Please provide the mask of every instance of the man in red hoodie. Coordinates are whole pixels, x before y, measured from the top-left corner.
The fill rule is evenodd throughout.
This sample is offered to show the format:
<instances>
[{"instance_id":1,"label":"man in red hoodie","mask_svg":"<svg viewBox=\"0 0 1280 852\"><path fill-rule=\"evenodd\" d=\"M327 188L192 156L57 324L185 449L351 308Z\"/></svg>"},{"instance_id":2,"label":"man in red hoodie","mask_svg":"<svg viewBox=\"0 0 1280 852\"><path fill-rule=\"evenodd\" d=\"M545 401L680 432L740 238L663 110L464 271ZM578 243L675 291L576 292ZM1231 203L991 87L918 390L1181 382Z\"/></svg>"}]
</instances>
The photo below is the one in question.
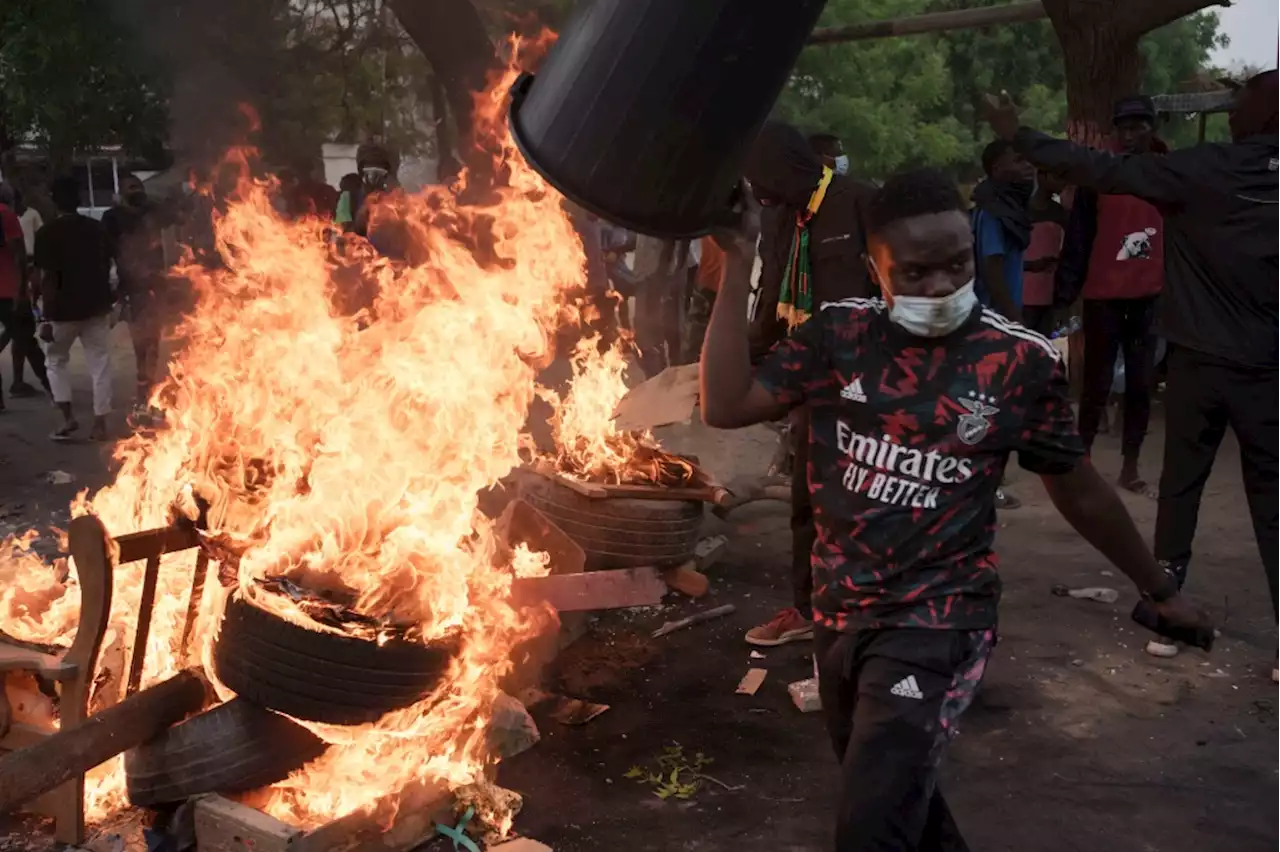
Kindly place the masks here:
<instances>
[{"instance_id":1,"label":"man in red hoodie","mask_svg":"<svg viewBox=\"0 0 1280 852\"><path fill-rule=\"evenodd\" d=\"M1063 304L1083 295L1083 330L1085 338L1082 393L1079 414L1079 433L1089 451L1100 425L1113 381L1113 369L1118 353L1123 355L1125 371L1121 473L1117 484L1126 489L1155 496L1139 474L1139 455L1149 422L1154 375L1156 301L1164 282L1163 216L1151 203L1130 195L1105 195L1084 187L1078 189L1073 203L1057 274L1055 302ZM1143 95L1122 98L1114 105L1112 145L1116 153L1139 154L1168 151L1155 134L1156 112L1152 99Z\"/></svg>"}]
</instances>

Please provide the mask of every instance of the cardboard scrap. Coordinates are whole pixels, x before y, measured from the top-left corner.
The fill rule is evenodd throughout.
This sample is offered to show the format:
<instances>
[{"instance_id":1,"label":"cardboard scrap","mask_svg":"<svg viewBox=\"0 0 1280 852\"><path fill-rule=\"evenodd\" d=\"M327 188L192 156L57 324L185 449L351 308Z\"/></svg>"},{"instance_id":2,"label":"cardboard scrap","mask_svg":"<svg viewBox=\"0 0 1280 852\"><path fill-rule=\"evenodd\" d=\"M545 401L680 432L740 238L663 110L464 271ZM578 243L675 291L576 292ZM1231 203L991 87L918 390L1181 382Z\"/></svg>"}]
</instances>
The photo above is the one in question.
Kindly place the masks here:
<instances>
[{"instance_id":1,"label":"cardboard scrap","mask_svg":"<svg viewBox=\"0 0 1280 852\"><path fill-rule=\"evenodd\" d=\"M511 595L517 604L526 606L545 601L560 612L595 610L654 605L660 603L668 588L657 568L645 567L515 579Z\"/></svg>"},{"instance_id":2,"label":"cardboard scrap","mask_svg":"<svg viewBox=\"0 0 1280 852\"><path fill-rule=\"evenodd\" d=\"M551 717L562 724L573 726L578 726L586 724L609 709L609 705L591 703L579 699L562 696L556 696L556 705L551 712Z\"/></svg>"},{"instance_id":3,"label":"cardboard scrap","mask_svg":"<svg viewBox=\"0 0 1280 852\"><path fill-rule=\"evenodd\" d=\"M488 847L487 852L553 852L552 848L534 840L527 838L517 838L502 843L498 845Z\"/></svg>"},{"instance_id":4,"label":"cardboard scrap","mask_svg":"<svg viewBox=\"0 0 1280 852\"><path fill-rule=\"evenodd\" d=\"M821 709L817 677L795 682L788 685L788 691L796 707L803 713L814 712Z\"/></svg>"},{"instance_id":5,"label":"cardboard scrap","mask_svg":"<svg viewBox=\"0 0 1280 852\"><path fill-rule=\"evenodd\" d=\"M735 690L736 694L753 695L756 693L763 682L767 673L767 669L755 668L750 668L746 674L742 679Z\"/></svg>"},{"instance_id":6,"label":"cardboard scrap","mask_svg":"<svg viewBox=\"0 0 1280 852\"><path fill-rule=\"evenodd\" d=\"M685 365L665 368L662 372L631 389L619 402L615 409L614 424L619 431L640 431L689 420L697 403L699 390L699 364Z\"/></svg>"}]
</instances>

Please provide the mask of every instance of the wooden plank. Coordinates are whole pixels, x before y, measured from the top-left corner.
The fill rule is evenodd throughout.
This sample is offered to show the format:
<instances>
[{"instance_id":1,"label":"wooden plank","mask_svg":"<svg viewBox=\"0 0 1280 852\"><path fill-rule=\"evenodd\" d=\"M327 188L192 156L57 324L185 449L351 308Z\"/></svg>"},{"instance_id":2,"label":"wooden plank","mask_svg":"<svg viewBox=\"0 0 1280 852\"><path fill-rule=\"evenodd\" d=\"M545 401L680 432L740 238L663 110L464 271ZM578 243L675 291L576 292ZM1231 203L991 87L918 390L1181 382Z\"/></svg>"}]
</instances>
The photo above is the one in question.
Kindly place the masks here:
<instances>
[{"instance_id":1,"label":"wooden plank","mask_svg":"<svg viewBox=\"0 0 1280 852\"><path fill-rule=\"evenodd\" d=\"M204 683L194 672L185 671L81 722L78 718L70 722L71 727L60 731L27 748L0 756L0 813L11 811L29 800L74 778L83 778L83 773L128 749L139 745L203 706L206 697Z\"/></svg>"},{"instance_id":2,"label":"wooden plank","mask_svg":"<svg viewBox=\"0 0 1280 852\"><path fill-rule=\"evenodd\" d=\"M455 798L445 785L424 783L407 787L391 801L382 802L370 812L358 812L350 814L298 837L289 848L291 852L405 852L419 845L434 833L436 821L451 821ZM385 826L394 817L390 827Z\"/></svg>"},{"instance_id":3,"label":"wooden plank","mask_svg":"<svg viewBox=\"0 0 1280 852\"><path fill-rule=\"evenodd\" d=\"M255 809L216 795L208 795L197 799L194 817L196 843L199 852L291 852L293 842L302 835L301 831Z\"/></svg>"},{"instance_id":4,"label":"wooden plank","mask_svg":"<svg viewBox=\"0 0 1280 852\"><path fill-rule=\"evenodd\" d=\"M658 569L651 567L643 567L531 578L520 578L513 582L513 597L517 604L527 606L545 602L562 612L608 609L653 605L660 602L667 587Z\"/></svg>"},{"instance_id":5,"label":"wooden plank","mask_svg":"<svg viewBox=\"0 0 1280 852\"><path fill-rule=\"evenodd\" d=\"M197 547L200 543L199 536L194 528L185 526L174 526L129 534L114 538L118 549L116 559L117 565L141 560L167 553Z\"/></svg>"},{"instance_id":6,"label":"wooden plank","mask_svg":"<svg viewBox=\"0 0 1280 852\"><path fill-rule=\"evenodd\" d=\"M154 605L161 554L152 554L147 560L144 573L143 586L137 611L137 624L132 647L125 693L126 698L138 692L142 676Z\"/></svg>"},{"instance_id":7,"label":"wooden plank","mask_svg":"<svg viewBox=\"0 0 1280 852\"><path fill-rule=\"evenodd\" d=\"M749 668L747 672L738 685L735 691L737 694L752 695L756 693L763 682L767 673L767 669L755 668Z\"/></svg>"},{"instance_id":8,"label":"wooden plank","mask_svg":"<svg viewBox=\"0 0 1280 852\"><path fill-rule=\"evenodd\" d=\"M603 489L606 497L617 498L666 500L683 500L707 502L716 502L723 490L708 486L692 487L671 487L652 485L626 484L604 484L598 487Z\"/></svg>"},{"instance_id":9,"label":"wooden plank","mask_svg":"<svg viewBox=\"0 0 1280 852\"><path fill-rule=\"evenodd\" d=\"M37 673L51 680L58 681L67 680L75 675L77 668L74 663L69 663L57 656L15 646L0 642L0 673L11 671L27 671Z\"/></svg>"},{"instance_id":10,"label":"wooden plank","mask_svg":"<svg viewBox=\"0 0 1280 852\"><path fill-rule=\"evenodd\" d=\"M191 632L198 617L210 560L208 553L202 548L197 557L179 648L179 652L184 665L188 661Z\"/></svg>"},{"instance_id":11,"label":"wooden plank","mask_svg":"<svg viewBox=\"0 0 1280 852\"><path fill-rule=\"evenodd\" d=\"M822 45L956 30L1035 21L1047 18L1048 14L1040 0L1017 2L1004 5L930 13L888 20L866 22L845 26L814 29L806 42L810 45Z\"/></svg>"}]
</instances>

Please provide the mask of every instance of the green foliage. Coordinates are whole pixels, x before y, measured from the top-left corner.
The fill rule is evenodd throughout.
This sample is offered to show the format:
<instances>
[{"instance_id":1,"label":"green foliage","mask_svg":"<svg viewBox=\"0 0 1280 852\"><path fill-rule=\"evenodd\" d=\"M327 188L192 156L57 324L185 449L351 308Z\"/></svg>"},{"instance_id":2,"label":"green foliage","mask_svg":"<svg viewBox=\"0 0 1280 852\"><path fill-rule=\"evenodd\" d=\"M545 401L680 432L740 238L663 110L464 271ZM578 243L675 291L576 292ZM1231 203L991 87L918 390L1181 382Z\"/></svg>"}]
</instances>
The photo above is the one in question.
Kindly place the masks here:
<instances>
[{"instance_id":1,"label":"green foliage","mask_svg":"<svg viewBox=\"0 0 1280 852\"><path fill-rule=\"evenodd\" d=\"M827 131L841 136L856 174L879 178L895 170L920 165L942 166L964 181L976 178L980 149L991 139L979 110L982 94L1006 89L1022 105L1027 123L1051 132L1063 130L1066 122L1065 80L1059 43L1048 21L806 48L777 106L777 114L808 132ZM1144 90L1152 94L1177 91L1182 83L1204 72L1210 51L1224 42L1215 13L1199 13L1149 34L1141 45L1146 64ZM983 5L1000 5L1001 0L829 0L820 26L831 26ZM1194 143L1198 121L1178 118L1164 130L1174 145ZM1222 120L1211 120L1211 136Z\"/></svg>"},{"instance_id":2,"label":"green foliage","mask_svg":"<svg viewBox=\"0 0 1280 852\"><path fill-rule=\"evenodd\" d=\"M166 89L164 77L103 3L83 0L4 0L0 5L0 136L10 144L31 141L46 147L55 158L64 161L76 150L114 143L138 153L163 136L166 117Z\"/></svg>"},{"instance_id":3,"label":"green foliage","mask_svg":"<svg viewBox=\"0 0 1280 852\"><path fill-rule=\"evenodd\" d=\"M700 752L693 755L686 755L682 746L677 742L663 748L663 753L656 758L654 768L649 770L636 765L624 773L624 777L652 787L654 795L663 800L670 798L689 799L700 789L703 778L700 772L714 761Z\"/></svg>"}]
</instances>

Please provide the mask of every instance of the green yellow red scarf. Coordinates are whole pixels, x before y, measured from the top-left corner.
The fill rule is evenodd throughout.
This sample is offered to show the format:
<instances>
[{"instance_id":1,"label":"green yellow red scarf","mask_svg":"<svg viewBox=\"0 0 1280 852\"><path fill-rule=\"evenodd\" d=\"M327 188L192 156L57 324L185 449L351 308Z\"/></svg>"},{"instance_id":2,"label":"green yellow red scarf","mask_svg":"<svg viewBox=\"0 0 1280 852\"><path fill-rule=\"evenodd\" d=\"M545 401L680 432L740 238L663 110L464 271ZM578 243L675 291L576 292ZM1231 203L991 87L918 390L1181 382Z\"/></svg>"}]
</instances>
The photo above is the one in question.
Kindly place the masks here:
<instances>
[{"instance_id":1,"label":"green yellow red scarf","mask_svg":"<svg viewBox=\"0 0 1280 852\"><path fill-rule=\"evenodd\" d=\"M789 330L809 319L814 310L811 277L811 263L809 253L809 223L820 207L834 174L832 169L823 166L823 174L806 207L797 213L795 227L781 288L777 310L779 317L787 322Z\"/></svg>"}]
</instances>

